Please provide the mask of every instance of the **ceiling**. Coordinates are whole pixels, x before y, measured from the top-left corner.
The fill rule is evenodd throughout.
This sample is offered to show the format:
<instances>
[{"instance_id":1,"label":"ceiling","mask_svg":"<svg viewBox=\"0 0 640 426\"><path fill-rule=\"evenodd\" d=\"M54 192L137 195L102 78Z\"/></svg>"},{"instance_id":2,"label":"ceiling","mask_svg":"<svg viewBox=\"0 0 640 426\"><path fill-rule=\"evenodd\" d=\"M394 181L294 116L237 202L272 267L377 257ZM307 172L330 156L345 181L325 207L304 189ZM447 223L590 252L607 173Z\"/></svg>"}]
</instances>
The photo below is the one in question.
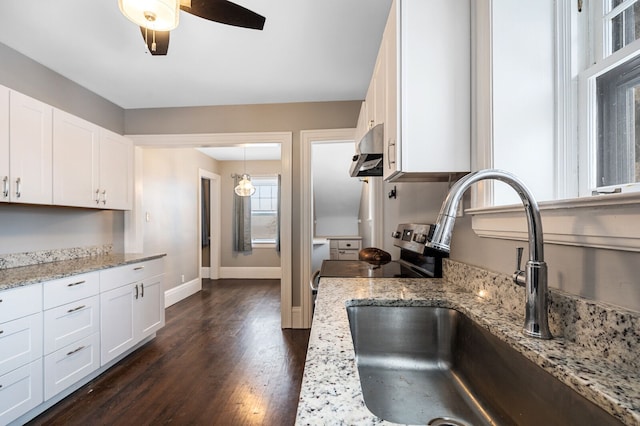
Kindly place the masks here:
<instances>
[{"instance_id":1,"label":"ceiling","mask_svg":"<svg viewBox=\"0 0 640 426\"><path fill-rule=\"evenodd\" d=\"M120 13L117 0L2 0L0 4L0 42L16 50L125 109L213 105L227 105L364 99L375 61L391 0L238 0L236 3L267 17L263 32L213 23L181 11L179 27L172 33L167 57L154 57L148 53L138 27Z\"/></svg>"}]
</instances>

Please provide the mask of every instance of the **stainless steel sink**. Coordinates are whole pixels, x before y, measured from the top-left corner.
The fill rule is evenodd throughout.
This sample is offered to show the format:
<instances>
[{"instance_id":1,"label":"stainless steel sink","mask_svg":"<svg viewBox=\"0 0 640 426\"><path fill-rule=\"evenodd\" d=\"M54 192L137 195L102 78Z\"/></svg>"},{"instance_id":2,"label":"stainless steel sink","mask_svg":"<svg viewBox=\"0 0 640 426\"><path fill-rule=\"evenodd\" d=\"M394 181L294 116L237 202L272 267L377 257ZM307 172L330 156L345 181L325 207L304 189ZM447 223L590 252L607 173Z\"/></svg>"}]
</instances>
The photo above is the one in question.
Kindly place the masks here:
<instances>
[{"instance_id":1,"label":"stainless steel sink","mask_svg":"<svg viewBox=\"0 0 640 426\"><path fill-rule=\"evenodd\" d=\"M613 425L621 423L609 414L574 391L462 314L452 309L429 307L404 307L352 306L347 308L365 404L372 413L384 420L402 424L455 425Z\"/></svg>"}]
</instances>

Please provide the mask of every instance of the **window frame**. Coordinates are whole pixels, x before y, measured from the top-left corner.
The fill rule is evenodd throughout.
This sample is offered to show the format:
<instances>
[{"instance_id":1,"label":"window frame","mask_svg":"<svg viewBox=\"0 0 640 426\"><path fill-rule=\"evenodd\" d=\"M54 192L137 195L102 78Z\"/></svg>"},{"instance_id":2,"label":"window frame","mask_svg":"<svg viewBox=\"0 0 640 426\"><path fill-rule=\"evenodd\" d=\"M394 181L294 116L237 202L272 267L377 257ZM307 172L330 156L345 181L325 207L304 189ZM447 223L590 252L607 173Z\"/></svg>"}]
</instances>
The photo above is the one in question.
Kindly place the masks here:
<instances>
[{"instance_id":1,"label":"window frame","mask_svg":"<svg viewBox=\"0 0 640 426\"><path fill-rule=\"evenodd\" d=\"M605 58L601 58L602 52L593 48L595 39L601 39L602 31L578 31L579 26L588 25L597 14L577 13L576 2L555 1L556 23L556 67L555 72L556 96L556 188L557 200L539 203L542 214L545 242L564 245L591 247L640 252L640 229L637 225L640 192L593 196L591 192L591 180L595 173L596 157L594 139L596 126L594 101L596 76L626 60L633 53L640 54L640 40L636 40ZM517 240L528 240L527 226L521 205L493 206L492 185L476 185L472 190L471 208L464 211L472 216L472 227L476 234L482 237ZM473 145L475 170L492 166L490 160L493 148L491 134L483 134L478 126ZM488 101L477 96L475 108L478 121L486 106ZM486 60L477 56L476 72L487 73ZM572 45L572 40L580 40L581 50ZM477 38L490 43L490 36ZM476 49L489 50L486 46L480 45ZM476 28L487 28L481 22ZM587 68L578 75L577 70ZM476 126L485 125L477 122Z\"/></svg>"},{"instance_id":2,"label":"window frame","mask_svg":"<svg viewBox=\"0 0 640 426\"><path fill-rule=\"evenodd\" d=\"M275 248L277 243L277 234L273 239L269 240L255 240L252 233L252 248ZM259 182L268 180L271 181L275 181L276 190L277 192L277 175L252 175L251 178L252 182L256 188L256 193L258 193ZM278 220L278 216L277 201L279 197L279 194L276 194L275 199L276 201L276 210L267 210L270 212L275 212L276 221ZM254 223L253 218L254 218L254 214L259 215L253 207L253 198L252 201L252 224ZM269 186L273 186L271 183ZM274 198L271 197L272 201Z\"/></svg>"}]
</instances>

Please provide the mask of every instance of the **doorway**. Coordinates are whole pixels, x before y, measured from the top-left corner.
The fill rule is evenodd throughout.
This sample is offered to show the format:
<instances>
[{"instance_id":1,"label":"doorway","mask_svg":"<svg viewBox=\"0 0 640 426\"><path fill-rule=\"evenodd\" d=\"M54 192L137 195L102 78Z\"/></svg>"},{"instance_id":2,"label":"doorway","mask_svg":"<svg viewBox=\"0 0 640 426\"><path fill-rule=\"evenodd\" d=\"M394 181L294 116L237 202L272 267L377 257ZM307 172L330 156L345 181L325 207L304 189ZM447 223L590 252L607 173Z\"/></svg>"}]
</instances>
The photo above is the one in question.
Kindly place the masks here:
<instances>
[{"instance_id":1,"label":"doorway","mask_svg":"<svg viewBox=\"0 0 640 426\"><path fill-rule=\"evenodd\" d=\"M298 313L299 308L294 309L292 305L292 264L291 260L292 252L291 240L292 236L291 222L292 206L291 202L292 196L292 132L265 132L261 133L198 134L139 135L127 135L136 144L136 165L139 161L138 156L142 159L142 149L147 147L152 148L176 148L219 147L252 144L269 144L278 143L281 147L281 174L282 178L281 217L280 242L281 264L281 328L301 328L300 321L292 321L293 311ZM144 227L141 220L125 220L125 234L130 245L143 248L144 232ZM144 216L140 202L134 201L134 207L129 216L134 219ZM136 194L137 199L141 194Z\"/></svg>"},{"instance_id":2,"label":"doorway","mask_svg":"<svg viewBox=\"0 0 640 426\"><path fill-rule=\"evenodd\" d=\"M220 266L220 204L221 180L220 176L203 169L199 169L199 178L200 182L198 198L199 198L198 220L199 224L198 233L200 237L200 255L199 259L200 277L203 278L218 279Z\"/></svg>"}]
</instances>

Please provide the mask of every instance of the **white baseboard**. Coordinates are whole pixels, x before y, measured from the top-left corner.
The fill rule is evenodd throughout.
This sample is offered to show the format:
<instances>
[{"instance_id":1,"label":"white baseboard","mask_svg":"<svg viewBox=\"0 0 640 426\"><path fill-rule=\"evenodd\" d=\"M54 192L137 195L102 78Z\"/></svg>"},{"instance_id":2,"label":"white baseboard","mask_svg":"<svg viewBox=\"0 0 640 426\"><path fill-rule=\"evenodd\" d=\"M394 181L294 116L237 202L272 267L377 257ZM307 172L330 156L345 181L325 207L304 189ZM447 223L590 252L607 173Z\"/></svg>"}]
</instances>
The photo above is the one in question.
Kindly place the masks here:
<instances>
[{"instance_id":1,"label":"white baseboard","mask_svg":"<svg viewBox=\"0 0 640 426\"><path fill-rule=\"evenodd\" d=\"M200 273L201 278L210 278L210 267L201 267L201 275Z\"/></svg>"},{"instance_id":2,"label":"white baseboard","mask_svg":"<svg viewBox=\"0 0 640 426\"><path fill-rule=\"evenodd\" d=\"M178 286L165 291L165 308L166 308L196 293L202 289L202 282L200 278L197 278L193 280L182 284Z\"/></svg>"},{"instance_id":3,"label":"white baseboard","mask_svg":"<svg viewBox=\"0 0 640 426\"><path fill-rule=\"evenodd\" d=\"M220 278L255 279L281 279L281 267L220 267Z\"/></svg>"}]
</instances>

